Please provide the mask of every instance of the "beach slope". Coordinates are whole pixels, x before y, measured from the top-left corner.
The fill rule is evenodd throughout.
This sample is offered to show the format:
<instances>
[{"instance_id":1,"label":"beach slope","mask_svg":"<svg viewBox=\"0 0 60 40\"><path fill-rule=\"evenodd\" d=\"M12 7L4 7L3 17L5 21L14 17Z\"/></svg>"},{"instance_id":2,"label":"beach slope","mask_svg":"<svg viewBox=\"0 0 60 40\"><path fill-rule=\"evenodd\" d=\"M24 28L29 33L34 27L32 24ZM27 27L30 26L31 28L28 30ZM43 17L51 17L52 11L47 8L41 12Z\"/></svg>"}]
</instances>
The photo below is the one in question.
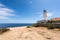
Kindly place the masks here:
<instances>
[{"instance_id":1,"label":"beach slope","mask_svg":"<svg viewBox=\"0 0 60 40\"><path fill-rule=\"evenodd\" d=\"M41 27L36 27L38 28L32 27L28 28L25 26L26 27L21 27L9 28L10 30L6 32L5 32L2 34L0 34L0 40L60 40L60 31L56 29L57 30L48 30L47 28Z\"/></svg>"}]
</instances>

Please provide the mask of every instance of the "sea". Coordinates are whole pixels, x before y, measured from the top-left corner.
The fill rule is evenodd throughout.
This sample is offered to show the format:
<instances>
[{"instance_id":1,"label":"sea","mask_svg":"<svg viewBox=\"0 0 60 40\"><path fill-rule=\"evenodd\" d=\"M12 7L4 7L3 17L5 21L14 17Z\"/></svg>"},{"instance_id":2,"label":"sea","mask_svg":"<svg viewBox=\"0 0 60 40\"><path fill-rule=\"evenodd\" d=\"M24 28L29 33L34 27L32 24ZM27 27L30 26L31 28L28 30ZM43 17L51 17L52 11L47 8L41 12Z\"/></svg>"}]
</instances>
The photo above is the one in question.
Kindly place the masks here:
<instances>
[{"instance_id":1,"label":"sea","mask_svg":"<svg viewBox=\"0 0 60 40\"><path fill-rule=\"evenodd\" d=\"M0 23L0 28L6 28L17 27L27 26L31 26L33 24L31 23Z\"/></svg>"}]
</instances>

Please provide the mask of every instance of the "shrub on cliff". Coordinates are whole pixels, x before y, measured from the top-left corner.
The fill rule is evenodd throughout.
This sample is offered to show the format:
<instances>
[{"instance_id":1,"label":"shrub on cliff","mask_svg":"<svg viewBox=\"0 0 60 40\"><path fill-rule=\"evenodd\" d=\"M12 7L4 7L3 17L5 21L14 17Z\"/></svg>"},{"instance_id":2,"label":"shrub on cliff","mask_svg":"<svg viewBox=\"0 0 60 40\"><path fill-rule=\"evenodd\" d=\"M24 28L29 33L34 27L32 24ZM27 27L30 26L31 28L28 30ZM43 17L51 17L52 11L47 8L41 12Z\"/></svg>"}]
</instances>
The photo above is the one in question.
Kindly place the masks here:
<instances>
[{"instance_id":1,"label":"shrub on cliff","mask_svg":"<svg viewBox=\"0 0 60 40\"><path fill-rule=\"evenodd\" d=\"M52 26L48 26L48 29L54 29L54 27Z\"/></svg>"},{"instance_id":2,"label":"shrub on cliff","mask_svg":"<svg viewBox=\"0 0 60 40\"><path fill-rule=\"evenodd\" d=\"M9 30L10 29L4 28L0 28L0 34Z\"/></svg>"},{"instance_id":3,"label":"shrub on cliff","mask_svg":"<svg viewBox=\"0 0 60 40\"><path fill-rule=\"evenodd\" d=\"M30 28L30 26L27 26L27 28Z\"/></svg>"},{"instance_id":4,"label":"shrub on cliff","mask_svg":"<svg viewBox=\"0 0 60 40\"><path fill-rule=\"evenodd\" d=\"M31 26L35 27L39 27L41 25L38 23L36 23Z\"/></svg>"}]
</instances>

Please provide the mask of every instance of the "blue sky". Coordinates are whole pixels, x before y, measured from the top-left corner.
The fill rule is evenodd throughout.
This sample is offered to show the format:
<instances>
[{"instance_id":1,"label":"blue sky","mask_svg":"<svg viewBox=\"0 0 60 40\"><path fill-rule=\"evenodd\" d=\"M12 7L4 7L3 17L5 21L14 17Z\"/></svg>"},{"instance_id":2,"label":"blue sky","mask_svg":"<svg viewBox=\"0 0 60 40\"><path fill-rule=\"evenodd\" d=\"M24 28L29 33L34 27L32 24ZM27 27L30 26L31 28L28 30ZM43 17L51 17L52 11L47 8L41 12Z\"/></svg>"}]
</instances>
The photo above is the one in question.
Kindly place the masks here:
<instances>
[{"instance_id":1,"label":"blue sky","mask_svg":"<svg viewBox=\"0 0 60 40\"><path fill-rule=\"evenodd\" d=\"M42 20L43 18L42 14L43 16L43 10L46 9L47 10L48 18L48 19L56 17L60 17L60 0L0 0L0 23L34 23L38 20Z\"/></svg>"}]
</instances>

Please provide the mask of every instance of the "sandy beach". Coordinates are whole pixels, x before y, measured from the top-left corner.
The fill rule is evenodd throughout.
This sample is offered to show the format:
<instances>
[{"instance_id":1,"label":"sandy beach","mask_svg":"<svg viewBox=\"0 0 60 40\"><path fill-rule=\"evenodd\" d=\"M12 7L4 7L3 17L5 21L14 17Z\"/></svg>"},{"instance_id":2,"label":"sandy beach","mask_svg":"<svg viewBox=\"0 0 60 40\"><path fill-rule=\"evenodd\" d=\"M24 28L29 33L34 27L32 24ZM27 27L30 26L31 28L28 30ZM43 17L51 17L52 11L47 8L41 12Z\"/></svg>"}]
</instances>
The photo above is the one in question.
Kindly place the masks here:
<instances>
[{"instance_id":1,"label":"sandy beach","mask_svg":"<svg viewBox=\"0 0 60 40\"><path fill-rule=\"evenodd\" d=\"M0 34L0 40L60 40L60 31L58 29L48 30L48 29L43 27L39 27L35 28L36 27L26 28L26 25L25 27L21 27L9 28L10 30L6 32L5 32L2 34Z\"/></svg>"}]
</instances>

